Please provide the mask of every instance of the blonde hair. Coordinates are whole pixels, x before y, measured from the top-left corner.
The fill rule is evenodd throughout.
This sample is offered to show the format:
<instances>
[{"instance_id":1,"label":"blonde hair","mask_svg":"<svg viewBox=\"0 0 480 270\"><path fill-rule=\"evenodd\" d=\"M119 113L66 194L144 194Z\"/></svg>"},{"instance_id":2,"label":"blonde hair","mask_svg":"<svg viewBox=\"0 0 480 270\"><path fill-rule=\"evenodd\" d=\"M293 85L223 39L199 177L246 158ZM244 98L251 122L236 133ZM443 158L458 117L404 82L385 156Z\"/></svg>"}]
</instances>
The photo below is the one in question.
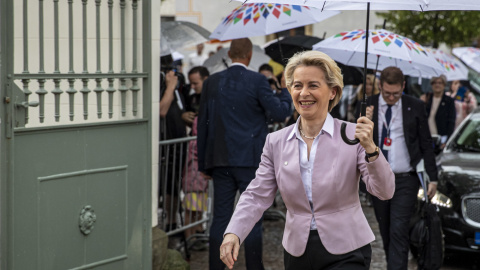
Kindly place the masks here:
<instances>
[{"instance_id":1,"label":"blonde hair","mask_svg":"<svg viewBox=\"0 0 480 270\"><path fill-rule=\"evenodd\" d=\"M367 74L367 81L369 81L371 82L373 87L371 96L372 95L374 95L379 94L380 90L379 92L378 82L377 84L378 81L373 74ZM363 100L363 95L365 87L364 87L362 83L360 90L357 93L357 100Z\"/></svg>"},{"instance_id":2,"label":"blonde hair","mask_svg":"<svg viewBox=\"0 0 480 270\"><path fill-rule=\"evenodd\" d=\"M445 87L447 85L447 81L446 76L442 74L443 75L441 75L437 77L432 77L430 81L430 84L433 85L433 84L436 80L440 80Z\"/></svg>"},{"instance_id":3,"label":"blonde hair","mask_svg":"<svg viewBox=\"0 0 480 270\"><path fill-rule=\"evenodd\" d=\"M337 105L341 98L344 84L343 83L343 75L341 74L341 70L332 58L330 58L327 54L317 51L304 51L296 54L291 58L289 60L287 65L285 69L285 79L287 88L291 94L291 88L293 84L293 75L296 68L302 66L314 66L320 68L323 72L325 76L325 80L329 88L333 89L337 88L335 96L332 100L329 101L328 109L329 113L335 105Z\"/></svg>"}]
</instances>

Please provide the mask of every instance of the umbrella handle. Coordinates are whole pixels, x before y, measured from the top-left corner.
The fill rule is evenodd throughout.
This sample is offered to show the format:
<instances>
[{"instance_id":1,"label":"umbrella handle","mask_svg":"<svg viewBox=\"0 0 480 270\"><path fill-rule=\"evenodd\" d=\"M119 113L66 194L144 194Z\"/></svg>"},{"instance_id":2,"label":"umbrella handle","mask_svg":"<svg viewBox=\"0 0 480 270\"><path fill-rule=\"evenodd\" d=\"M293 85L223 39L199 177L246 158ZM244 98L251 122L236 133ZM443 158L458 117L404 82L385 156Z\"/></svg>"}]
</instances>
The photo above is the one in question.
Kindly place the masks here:
<instances>
[{"instance_id":1,"label":"umbrella handle","mask_svg":"<svg viewBox=\"0 0 480 270\"><path fill-rule=\"evenodd\" d=\"M341 126L341 136L343 140L346 144L353 145L358 144L360 142L357 138L353 140L349 139L346 135L346 127L347 125L344 121Z\"/></svg>"},{"instance_id":2,"label":"umbrella handle","mask_svg":"<svg viewBox=\"0 0 480 270\"><path fill-rule=\"evenodd\" d=\"M349 145L354 145L359 143L360 142L359 139L356 138L352 140L347 137L346 132L346 127L347 125L344 121L341 126L341 136L344 142ZM361 115L359 116L366 116L366 103L367 102L363 101L361 103Z\"/></svg>"}]
</instances>

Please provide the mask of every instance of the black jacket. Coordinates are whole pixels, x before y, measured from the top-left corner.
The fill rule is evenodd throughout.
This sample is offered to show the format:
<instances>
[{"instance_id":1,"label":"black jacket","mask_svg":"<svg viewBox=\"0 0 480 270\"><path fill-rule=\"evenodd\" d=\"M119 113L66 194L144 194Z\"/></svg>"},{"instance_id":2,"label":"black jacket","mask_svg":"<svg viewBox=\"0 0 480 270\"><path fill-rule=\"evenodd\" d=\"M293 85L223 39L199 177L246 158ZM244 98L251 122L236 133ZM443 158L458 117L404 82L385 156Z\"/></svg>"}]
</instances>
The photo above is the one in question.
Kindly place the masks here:
<instances>
[{"instance_id":1,"label":"black jacket","mask_svg":"<svg viewBox=\"0 0 480 270\"><path fill-rule=\"evenodd\" d=\"M455 106L454 99L444 94L443 95L436 113L435 118L437 129L439 135L447 135L448 139L452 134L455 128L456 112ZM433 95L427 95L426 110L427 114L427 120L430 115L431 105L432 105Z\"/></svg>"},{"instance_id":2,"label":"black jacket","mask_svg":"<svg viewBox=\"0 0 480 270\"><path fill-rule=\"evenodd\" d=\"M262 151L268 131L268 121L267 116L276 121L284 121L291 113L291 96L285 88L280 94L273 94L266 77L259 73L248 70L241 66L235 65L223 71L214 74L204 81L200 103L197 140L198 154L198 163L199 171L205 172L216 167L258 167Z\"/></svg>"}]
</instances>

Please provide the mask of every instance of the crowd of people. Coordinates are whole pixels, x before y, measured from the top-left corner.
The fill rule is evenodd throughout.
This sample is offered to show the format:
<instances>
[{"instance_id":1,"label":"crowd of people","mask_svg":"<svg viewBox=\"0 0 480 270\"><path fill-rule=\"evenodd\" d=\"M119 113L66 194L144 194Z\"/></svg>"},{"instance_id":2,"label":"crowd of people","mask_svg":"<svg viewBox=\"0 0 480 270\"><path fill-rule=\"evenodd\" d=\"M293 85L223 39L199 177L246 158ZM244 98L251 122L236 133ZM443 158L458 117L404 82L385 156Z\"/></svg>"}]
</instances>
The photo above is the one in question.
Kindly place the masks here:
<instances>
[{"instance_id":1,"label":"crowd of people","mask_svg":"<svg viewBox=\"0 0 480 270\"><path fill-rule=\"evenodd\" d=\"M371 195L375 214L378 222L389 269L407 269L409 245L409 223L413 213L420 183L416 170L422 159L430 181L427 193L430 198L434 196L436 189L437 169L434 158L460 123L477 105L477 101L465 82L454 81L449 84L444 76L430 78L431 90L418 98L405 94L405 75L396 67L385 68L378 77L373 74L367 74L366 86L354 86L357 90L349 97L347 114L341 116L332 111L342 98L344 80L340 67L327 55L317 51L309 51L297 54L289 60L284 72L277 76L266 62L257 72L248 69L252 56L252 43L248 38L232 40L228 54L233 63L225 70L212 74L200 64L206 59L201 53L203 46L191 58L193 65L187 73L188 83L183 75L176 70L171 56L162 57L162 80L160 106L160 140L180 138L190 135L197 136L197 140L190 142L188 153L171 152L160 161L175 164L185 164L185 168L172 167L168 175L160 176L160 181L167 181L167 189L164 209L178 209L179 205L167 205L177 200L179 185L185 194L184 199L185 216L197 216L206 211L207 181L213 178L213 218L209 234L209 269L231 269L237 259L240 244L244 243L247 269L264 269L262 262L262 218L264 211L272 205L278 191L287 207L286 222L283 238L285 269L369 269L371 257L370 243L375 238L362 211L358 192L360 182L364 183L365 190ZM359 139L359 144L352 146L343 143L340 128L345 123L348 137ZM359 115L364 94L368 97L365 117ZM187 237L202 229L201 225L185 231ZM175 176L172 172L177 171L194 172ZM235 199L237 192L242 195L235 207ZM187 162L172 162L180 158L186 158Z\"/></svg>"}]
</instances>

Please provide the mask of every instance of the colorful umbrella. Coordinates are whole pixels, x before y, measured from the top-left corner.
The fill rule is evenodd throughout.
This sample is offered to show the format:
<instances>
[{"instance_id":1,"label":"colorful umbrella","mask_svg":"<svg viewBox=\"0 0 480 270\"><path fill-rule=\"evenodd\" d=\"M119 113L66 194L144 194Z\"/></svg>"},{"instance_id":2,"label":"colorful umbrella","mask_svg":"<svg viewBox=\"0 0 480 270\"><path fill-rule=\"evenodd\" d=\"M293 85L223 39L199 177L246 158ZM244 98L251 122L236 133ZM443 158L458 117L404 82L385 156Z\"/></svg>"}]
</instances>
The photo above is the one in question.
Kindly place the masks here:
<instances>
[{"instance_id":1,"label":"colorful umbrella","mask_svg":"<svg viewBox=\"0 0 480 270\"><path fill-rule=\"evenodd\" d=\"M308 6L320 8L322 10L367 10L366 30L368 37L369 29L369 17L370 9L375 10L449 10L461 10L465 8L472 10L480 10L480 1L464 0L453 1L451 0L331 0L327 1L317 0L271 0L261 0L264 2L275 2L279 4L300 4ZM365 39L366 45L364 65L364 83L366 80L366 71L368 63L367 64L368 39ZM348 144L355 144L359 142L358 140L349 140L345 135L344 129L346 125L342 125L342 139ZM362 102L362 106L361 115L365 115L366 102ZM258 0L236 0L246 3L254 3ZM366 95L364 95L364 100L366 100Z\"/></svg>"},{"instance_id":2,"label":"colorful umbrella","mask_svg":"<svg viewBox=\"0 0 480 270\"><path fill-rule=\"evenodd\" d=\"M322 21L340 13L337 11L326 11L322 12L314 8L298 5L280 4L250 3L241 6L235 9L219 24L210 37L211 39L226 40L266 35Z\"/></svg>"},{"instance_id":3,"label":"colorful umbrella","mask_svg":"<svg viewBox=\"0 0 480 270\"><path fill-rule=\"evenodd\" d=\"M467 66L480 73L480 49L473 47L461 47L457 48L453 48L452 53L465 63Z\"/></svg>"},{"instance_id":4,"label":"colorful umbrella","mask_svg":"<svg viewBox=\"0 0 480 270\"><path fill-rule=\"evenodd\" d=\"M237 1L249 3L272 2L280 4L304 5L306 6L315 7L322 10L366 10L366 3L370 3L370 10L410 10L423 11L446 10L480 10L480 1L472 0L326 0L328 1L320 0L275 0L271 1L265 0L237 0Z\"/></svg>"},{"instance_id":5,"label":"colorful umbrella","mask_svg":"<svg viewBox=\"0 0 480 270\"><path fill-rule=\"evenodd\" d=\"M468 69L463 63L453 56L442 51L437 49L427 49L427 51L431 52L438 63L440 63L443 68L443 73L447 78L448 81L461 80L468 80Z\"/></svg>"},{"instance_id":6,"label":"colorful umbrella","mask_svg":"<svg viewBox=\"0 0 480 270\"><path fill-rule=\"evenodd\" d=\"M366 10L367 3L370 3L370 9L375 10L417 10L421 11L426 4L426 0L326 0L328 1L320 0L270 0L236 0L236 1L248 3L275 3L282 4L301 5L318 8L323 11L328 10ZM467 0L460 0L465 1Z\"/></svg>"},{"instance_id":7,"label":"colorful umbrella","mask_svg":"<svg viewBox=\"0 0 480 270\"><path fill-rule=\"evenodd\" d=\"M425 77L438 76L443 73L443 67L437 62L432 53L416 42L410 39L386 30L381 29L379 30L370 30L368 41L368 50L367 67L370 69L382 70L389 66L395 66L401 69L407 75L419 77ZM321 51L327 54L333 59L346 65L360 67L364 67L365 45L366 31L361 29L352 31L340 33L324 40L314 45L312 49ZM376 66L379 56L378 67Z\"/></svg>"}]
</instances>

